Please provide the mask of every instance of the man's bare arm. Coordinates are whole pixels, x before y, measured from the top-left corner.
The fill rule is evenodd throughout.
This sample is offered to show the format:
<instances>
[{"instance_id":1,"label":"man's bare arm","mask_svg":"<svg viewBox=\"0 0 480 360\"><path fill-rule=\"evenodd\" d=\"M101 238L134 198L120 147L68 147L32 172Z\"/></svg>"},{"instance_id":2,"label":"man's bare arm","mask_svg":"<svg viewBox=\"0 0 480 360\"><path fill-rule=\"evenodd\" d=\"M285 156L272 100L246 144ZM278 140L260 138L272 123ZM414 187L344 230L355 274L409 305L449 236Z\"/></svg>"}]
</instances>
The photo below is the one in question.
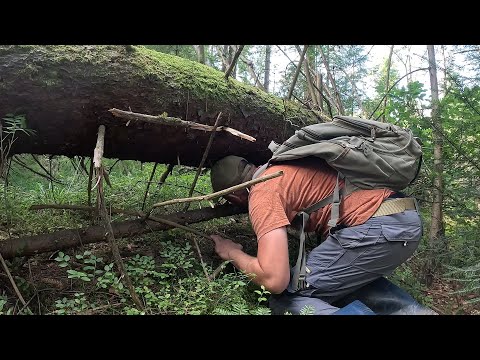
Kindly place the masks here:
<instances>
[{"instance_id":1,"label":"man's bare arm","mask_svg":"<svg viewBox=\"0 0 480 360\"><path fill-rule=\"evenodd\" d=\"M267 290L273 293L280 293L287 288L290 280L290 271L288 251L288 240L286 227L282 227L273 230L262 236L258 241L258 246L257 257L253 257L242 251L242 246L229 240L216 235L211 236L216 245L215 250L220 257L225 260L231 260L236 267L252 277L254 282L259 285L264 285Z\"/></svg>"}]
</instances>

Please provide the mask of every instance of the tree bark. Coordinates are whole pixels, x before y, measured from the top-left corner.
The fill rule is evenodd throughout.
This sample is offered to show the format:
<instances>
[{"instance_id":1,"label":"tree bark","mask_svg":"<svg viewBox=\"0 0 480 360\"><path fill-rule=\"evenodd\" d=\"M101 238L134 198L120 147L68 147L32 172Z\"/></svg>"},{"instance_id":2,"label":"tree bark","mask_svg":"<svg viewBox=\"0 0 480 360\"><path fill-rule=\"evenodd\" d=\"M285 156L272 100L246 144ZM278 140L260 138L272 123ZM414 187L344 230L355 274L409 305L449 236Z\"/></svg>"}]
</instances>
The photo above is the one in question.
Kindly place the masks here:
<instances>
[{"instance_id":1,"label":"tree bark","mask_svg":"<svg viewBox=\"0 0 480 360\"><path fill-rule=\"evenodd\" d=\"M90 227L75 229L68 229L46 234L16 238L7 240L0 242L0 252L5 259L11 258L17 256L31 256L40 253L55 251L90 243L101 242L107 242L104 226L92 226ZM214 208L208 208L193 210L186 212L162 215L163 218L181 224L190 224L210 220L214 218L229 216L244 213L246 210L230 205L224 205ZM172 226L149 220L143 222L140 220L129 220L131 221L115 222L111 223L115 238L122 238L140 235L152 231L167 230L172 228Z\"/></svg>"},{"instance_id":2,"label":"tree bark","mask_svg":"<svg viewBox=\"0 0 480 360\"><path fill-rule=\"evenodd\" d=\"M194 45L194 47L196 51L197 55L197 59L199 63L204 64L205 64L205 46L203 45Z\"/></svg>"},{"instance_id":3,"label":"tree bark","mask_svg":"<svg viewBox=\"0 0 480 360\"><path fill-rule=\"evenodd\" d=\"M9 113L26 115L27 128L35 130L35 135L20 134L12 149L12 153L22 153L90 156L95 145L96 133L99 125L105 125L109 130L106 136L104 154L106 158L130 159L162 163L177 163L177 157L182 165L197 166L203 154L198 149L207 145L210 134L201 130L187 129L135 122L126 123L118 122L108 110L115 108L146 114L157 115L166 113L170 116L186 119L185 109L188 102L188 120L212 126L220 110L228 121L226 125L256 138L256 142L252 143L225 133L217 134L205 166L209 167L213 161L230 154L242 156L258 165L267 161L271 154L267 147L271 140L281 142L293 134L296 127L316 123L318 119L317 114L292 102L286 102L286 108L282 100L257 88L243 84L233 79L225 80L222 72L204 66L196 62L136 46L127 51L126 46L0 46L0 119ZM285 122L285 117L293 123Z\"/></svg>"},{"instance_id":4,"label":"tree bark","mask_svg":"<svg viewBox=\"0 0 480 360\"><path fill-rule=\"evenodd\" d=\"M442 156L443 150L443 139L442 135L443 131L442 123L440 115L437 73L434 45L427 45L429 64L431 91L431 99L432 109L431 116L433 128L432 132L434 147L434 163L433 167L434 177L433 181L434 185L432 190L433 194L432 214L429 238L430 245L433 249L437 249L441 247L438 241L443 241L444 234L443 217L443 160ZM434 251L429 265L427 270L427 282L429 286L432 280L432 275L437 263L435 260L435 255L436 251Z\"/></svg>"},{"instance_id":5,"label":"tree bark","mask_svg":"<svg viewBox=\"0 0 480 360\"><path fill-rule=\"evenodd\" d=\"M327 74L327 78L330 80L331 84L334 94L335 100L335 104L340 115L344 115L345 111L341 100L340 94L337 89L336 82L330 70L330 69L328 61L328 56L325 56L325 55L320 45L318 47Z\"/></svg>"},{"instance_id":6,"label":"tree bark","mask_svg":"<svg viewBox=\"0 0 480 360\"><path fill-rule=\"evenodd\" d=\"M299 73L301 72L301 67L305 57L306 56L306 52L308 48L308 45L304 45L303 51L300 52L300 58L298 63L296 66L296 70L291 84L287 96L287 100L290 100L298 78ZM298 47L297 45L297 49L298 51Z\"/></svg>"},{"instance_id":7,"label":"tree bark","mask_svg":"<svg viewBox=\"0 0 480 360\"><path fill-rule=\"evenodd\" d=\"M311 68L309 63L308 54L306 53L305 52L308 46L309 45L305 45L303 52L304 52L304 59L303 64L307 82L307 89L313 104L318 107L317 98L315 92L313 82L314 84L310 70ZM299 54L302 54L302 51L301 51L299 46L297 45L296 44L296 48Z\"/></svg>"}]
</instances>

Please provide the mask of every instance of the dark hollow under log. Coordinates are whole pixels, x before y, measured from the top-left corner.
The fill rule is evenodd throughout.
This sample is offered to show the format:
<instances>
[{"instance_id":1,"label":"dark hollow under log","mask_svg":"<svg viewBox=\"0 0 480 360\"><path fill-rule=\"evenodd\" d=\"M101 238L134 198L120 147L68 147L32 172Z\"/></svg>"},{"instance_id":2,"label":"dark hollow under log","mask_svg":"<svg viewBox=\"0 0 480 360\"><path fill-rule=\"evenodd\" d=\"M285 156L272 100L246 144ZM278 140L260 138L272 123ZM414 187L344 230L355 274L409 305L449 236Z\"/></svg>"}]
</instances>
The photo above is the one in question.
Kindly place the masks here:
<instances>
[{"instance_id":1,"label":"dark hollow under log","mask_svg":"<svg viewBox=\"0 0 480 360\"><path fill-rule=\"evenodd\" d=\"M68 229L46 234L16 238L0 242L0 252L5 259L20 256L29 256L41 253L65 249L85 244L97 242L107 241L106 232L104 226L92 226L90 227L75 229ZM163 215L162 218L184 225L210 220L216 218L234 215L244 213L246 210L228 204L212 208L192 210L182 213L178 213L167 215ZM143 223L140 219L120 222L112 222L112 226L115 238L125 238L150 232L171 229L172 226L148 220Z\"/></svg>"},{"instance_id":2,"label":"dark hollow under log","mask_svg":"<svg viewBox=\"0 0 480 360\"><path fill-rule=\"evenodd\" d=\"M129 159L162 163L177 163L177 157L182 165L195 166L199 164L210 134L204 131L132 121L126 127L126 121L114 117L108 110L114 108L152 115L162 114L213 126L219 111L226 120L225 125L257 138L253 143L223 132L217 134L205 166L210 166L213 160L231 154L243 156L257 164L265 162L271 154L267 147L272 139L279 143L292 135L296 127L317 122L318 114L233 79L226 80L223 73L205 65L174 56L156 52L143 47L109 46L0 46L0 120L7 114L25 115L27 127L36 131L35 137L20 134L11 153L27 153L90 156L95 145L97 128L102 124L107 127L104 156L108 158Z\"/></svg>"}]
</instances>

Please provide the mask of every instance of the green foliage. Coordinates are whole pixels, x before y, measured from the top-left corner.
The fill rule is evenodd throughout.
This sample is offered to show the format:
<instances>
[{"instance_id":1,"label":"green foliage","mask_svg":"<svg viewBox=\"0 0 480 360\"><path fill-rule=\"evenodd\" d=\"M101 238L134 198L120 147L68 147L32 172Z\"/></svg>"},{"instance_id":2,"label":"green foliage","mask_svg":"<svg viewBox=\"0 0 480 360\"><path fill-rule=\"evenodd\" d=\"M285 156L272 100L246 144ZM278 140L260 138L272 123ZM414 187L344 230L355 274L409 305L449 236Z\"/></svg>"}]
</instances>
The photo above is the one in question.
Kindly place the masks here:
<instances>
[{"instance_id":1,"label":"green foliage","mask_svg":"<svg viewBox=\"0 0 480 360\"><path fill-rule=\"evenodd\" d=\"M56 300L55 303L56 309L55 314L63 315L67 315L80 313L88 309L92 304L88 304L84 293L75 293L73 299L68 299L64 297L60 300Z\"/></svg>"},{"instance_id":2,"label":"green foliage","mask_svg":"<svg viewBox=\"0 0 480 360\"><path fill-rule=\"evenodd\" d=\"M19 115L7 114L3 119L5 124L1 128L2 132L8 135L14 136L17 132L21 132L25 134L30 136L35 134L34 130L28 128L26 120L25 115Z\"/></svg>"},{"instance_id":3,"label":"green foliage","mask_svg":"<svg viewBox=\"0 0 480 360\"><path fill-rule=\"evenodd\" d=\"M448 266L448 270L445 276L450 280L456 281L463 285L461 289L454 292L455 294L470 295L467 303L471 304L475 304L480 302L480 262L478 262L473 265L460 268Z\"/></svg>"},{"instance_id":4,"label":"green foliage","mask_svg":"<svg viewBox=\"0 0 480 360\"><path fill-rule=\"evenodd\" d=\"M392 282L403 289L407 292L419 302L424 305L428 307L432 304L432 298L424 294L426 289L425 285L421 283L419 274L414 272L412 268L408 263L404 263L397 268L388 278Z\"/></svg>"},{"instance_id":5,"label":"green foliage","mask_svg":"<svg viewBox=\"0 0 480 360\"><path fill-rule=\"evenodd\" d=\"M258 304L263 303L261 302L266 302L267 300L266 296L271 293L265 289L264 285L261 285L261 289L259 290L255 290L254 292L259 295L258 299L257 300Z\"/></svg>"},{"instance_id":6,"label":"green foliage","mask_svg":"<svg viewBox=\"0 0 480 360\"><path fill-rule=\"evenodd\" d=\"M14 308L13 307L9 307L8 299L3 293L1 294L0 295L0 315L12 315L14 310Z\"/></svg>"},{"instance_id":7,"label":"green foliage","mask_svg":"<svg viewBox=\"0 0 480 360\"><path fill-rule=\"evenodd\" d=\"M313 306L309 305L305 305L300 311L299 315L313 315L315 310Z\"/></svg>"}]
</instances>

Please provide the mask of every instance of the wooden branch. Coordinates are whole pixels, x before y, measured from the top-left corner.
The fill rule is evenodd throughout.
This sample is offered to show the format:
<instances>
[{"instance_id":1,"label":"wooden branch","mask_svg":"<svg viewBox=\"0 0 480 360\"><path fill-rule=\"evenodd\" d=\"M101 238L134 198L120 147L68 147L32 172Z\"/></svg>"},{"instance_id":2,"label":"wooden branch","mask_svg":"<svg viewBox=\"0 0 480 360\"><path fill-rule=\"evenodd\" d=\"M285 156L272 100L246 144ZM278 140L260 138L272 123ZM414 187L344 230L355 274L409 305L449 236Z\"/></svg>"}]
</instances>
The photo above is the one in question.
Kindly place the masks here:
<instances>
[{"instance_id":1,"label":"wooden branch","mask_svg":"<svg viewBox=\"0 0 480 360\"><path fill-rule=\"evenodd\" d=\"M154 204L152 208L179 203L208 200L214 199L238 190L243 189L252 185L269 180L276 177L283 175L283 171L279 171L253 180L251 180L235 186L230 187L225 189L208 195L189 198L175 199L162 202Z\"/></svg>"},{"instance_id":2,"label":"wooden branch","mask_svg":"<svg viewBox=\"0 0 480 360\"><path fill-rule=\"evenodd\" d=\"M228 79L232 71L235 66L240 55L245 45L240 45L237 49L232 61L227 70L225 74L225 79Z\"/></svg>"},{"instance_id":3,"label":"wooden branch","mask_svg":"<svg viewBox=\"0 0 480 360\"><path fill-rule=\"evenodd\" d=\"M175 164L168 164L166 169L162 175L161 176L159 180L157 185L159 189L162 185L163 185L166 180L167 176L172 172L174 165Z\"/></svg>"},{"instance_id":4,"label":"wooden branch","mask_svg":"<svg viewBox=\"0 0 480 360\"><path fill-rule=\"evenodd\" d=\"M255 72L252 61L251 61L244 56L241 56L240 59L243 62L247 65L247 68L250 74L254 80L256 86L262 90L267 92L264 86L263 86L258 78L257 74Z\"/></svg>"},{"instance_id":5,"label":"wooden branch","mask_svg":"<svg viewBox=\"0 0 480 360\"><path fill-rule=\"evenodd\" d=\"M30 206L29 210L55 209L68 210L73 210L93 212L97 209L92 206L77 205L61 204L38 204ZM108 211L113 214L123 214L137 216L139 211L132 210L120 209L112 208Z\"/></svg>"},{"instance_id":6,"label":"wooden branch","mask_svg":"<svg viewBox=\"0 0 480 360\"><path fill-rule=\"evenodd\" d=\"M104 125L100 125L98 131L96 147L95 146L93 160L95 170L100 173L101 164L103 156L104 146L105 127Z\"/></svg>"},{"instance_id":7,"label":"wooden branch","mask_svg":"<svg viewBox=\"0 0 480 360\"><path fill-rule=\"evenodd\" d=\"M341 115L345 114L344 113L344 110L339 93L337 89L335 80L332 75L330 71L329 65L327 61L326 57L321 46L318 46L319 51L326 70L328 78L329 78L333 88L336 101L337 108Z\"/></svg>"},{"instance_id":8,"label":"wooden branch","mask_svg":"<svg viewBox=\"0 0 480 360\"><path fill-rule=\"evenodd\" d=\"M62 250L91 243L102 242L107 242L104 225L97 225L82 228L61 230L49 233L9 239L0 242L0 252L6 260L18 256L31 256L40 253ZM166 219L181 224L191 224L206 221L217 218L235 215L245 213L246 209L228 204L210 208L191 210L185 213L180 212L162 216ZM149 220L145 221L138 219L134 220L122 221L115 221L111 223L114 232L115 238L123 238L142 235L142 234L171 229L173 226L168 225Z\"/></svg>"},{"instance_id":9,"label":"wooden branch","mask_svg":"<svg viewBox=\"0 0 480 360\"><path fill-rule=\"evenodd\" d=\"M158 163L155 163L152 171L148 182L147 185L144 196L142 204L142 212L144 209L146 200L149 188L156 170Z\"/></svg>"},{"instance_id":10,"label":"wooden branch","mask_svg":"<svg viewBox=\"0 0 480 360\"><path fill-rule=\"evenodd\" d=\"M103 220L105 229L107 230L106 236L111 248L115 262L121 274L121 278L123 278L133 300L139 309L143 310L144 306L137 295L130 278L126 270L117 245L115 239L113 230L107 211L103 192L102 179L104 174L101 162L103 156L104 146L105 126L101 124L99 127L96 146L94 150L94 166L98 179L98 183L97 192L100 214Z\"/></svg>"},{"instance_id":11,"label":"wooden branch","mask_svg":"<svg viewBox=\"0 0 480 360\"><path fill-rule=\"evenodd\" d=\"M92 206L91 197L92 186L93 170L93 158L90 158L89 176L88 180L87 191L87 204L90 206Z\"/></svg>"},{"instance_id":12,"label":"wooden branch","mask_svg":"<svg viewBox=\"0 0 480 360\"><path fill-rule=\"evenodd\" d=\"M304 66L307 83L307 89L311 99L312 99L313 104L318 108L318 104L316 96L314 90L314 83L312 79L312 75L310 71L310 66L308 57L305 53L304 55L304 59L303 66ZM303 54L299 46L295 45L296 48L299 54Z\"/></svg>"},{"instance_id":13,"label":"wooden branch","mask_svg":"<svg viewBox=\"0 0 480 360\"><path fill-rule=\"evenodd\" d=\"M136 120L154 124L159 125L177 126L206 131L213 131L213 127L208 125L183 120L178 118L165 116L162 115L156 116L149 115L120 110L115 108L109 110L114 116L125 119L130 120ZM225 131L233 135L249 141L254 142L256 139L237 130L227 127L221 126L216 129L216 131Z\"/></svg>"},{"instance_id":14,"label":"wooden branch","mask_svg":"<svg viewBox=\"0 0 480 360\"><path fill-rule=\"evenodd\" d=\"M0 251L0 261L13 287L16 294L23 305L25 308L27 305L15 282L7 266L1 253Z\"/></svg>"},{"instance_id":15,"label":"wooden branch","mask_svg":"<svg viewBox=\"0 0 480 360\"><path fill-rule=\"evenodd\" d=\"M214 280L220 273L225 267L227 264L231 262L231 260L229 260L221 263L214 271L211 275L210 278L212 280Z\"/></svg>"},{"instance_id":16,"label":"wooden branch","mask_svg":"<svg viewBox=\"0 0 480 360\"><path fill-rule=\"evenodd\" d=\"M308 45L305 45L303 50L300 55L300 58L298 64L296 68L296 72L295 72L293 80L288 93L287 95L287 99L290 100L293 93L293 90L296 84L298 78L299 72L300 74L302 64L305 57L306 52L308 48Z\"/></svg>"},{"instance_id":17,"label":"wooden branch","mask_svg":"<svg viewBox=\"0 0 480 360\"><path fill-rule=\"evenodd\" d=\"M197 169L194 180L191 187L189 192L188 197L191 197L195 188L196 184L202 168L208 155L210 148L216 133L216 128L218 127L219 123L222 114L221 111L218 115L215 123L205 150L202 157L201 161ZM183 211L187 211L189 207L190 203L187 203Z\"/></svg>"},{"instance_id":18,"label":"wooden branch","mask_svg":"<svg viewBox=\"0 0 480 360\"><path fill-rule=\"evenodd\" d=\"M37 158L35 154L30 154L34 160L42 169L49 177L54 178L50 172L45 168Z\"/></svg>"},{"instance_id":19,"label":"wooden branch","mask_svg":"<svg viewBox=\"0 0 480 360\"><path fill-rule=\"evenodd\" d=\"M12 161L25 168L29 170L35 174L53 182L64 185L62 182L56 179L52 178L48 176L38 172L25 164L17 158L16 157L12 157Z\"/></svg>"},{"instance_id":20,"label":"wooden branch","mask_svg":"<svg viewBox=\"0 0 480 360\"><path fill-rule=\"evenodd\" d=\"M409 75L410 75L415 72L425 70L429 70L428 66L427 68L420 68L412 71L406 74L400 78L386 91L384 95L381 99L376 108L373 110L368 118L371 119L374 114L378 108L379 108L382 103L384 99L397 84L404 78Z\"/></svg>"},{"instance_id":21,"label":"wooden branch","mask_svg":"<svg viewBox=\"0 0 480 360\"><path fill-rule=\"evenodd\" d=\"M332 117L333 119L333 114L332 112L330 103L332 102L331 99L327 98L327 97L329 93L327 88L325 86L325 93L327 94L323 94L323 90L322 92L319 87L317 87L315 83L313 85L320 93L323 98L326 102L328 107L330 116L325 115L322 110L320 115L316 114L323 122L326 122L331 121ZM277 47L287 58L293 66L297 66L296 65L289 57L281 47L277 45ZM305 105L305 104L293 94L291 95L306 107L309 108L309 107ZM306 78L306 76L304 72L300 70L300 74Z\"/></svg>"}]
</instances>

